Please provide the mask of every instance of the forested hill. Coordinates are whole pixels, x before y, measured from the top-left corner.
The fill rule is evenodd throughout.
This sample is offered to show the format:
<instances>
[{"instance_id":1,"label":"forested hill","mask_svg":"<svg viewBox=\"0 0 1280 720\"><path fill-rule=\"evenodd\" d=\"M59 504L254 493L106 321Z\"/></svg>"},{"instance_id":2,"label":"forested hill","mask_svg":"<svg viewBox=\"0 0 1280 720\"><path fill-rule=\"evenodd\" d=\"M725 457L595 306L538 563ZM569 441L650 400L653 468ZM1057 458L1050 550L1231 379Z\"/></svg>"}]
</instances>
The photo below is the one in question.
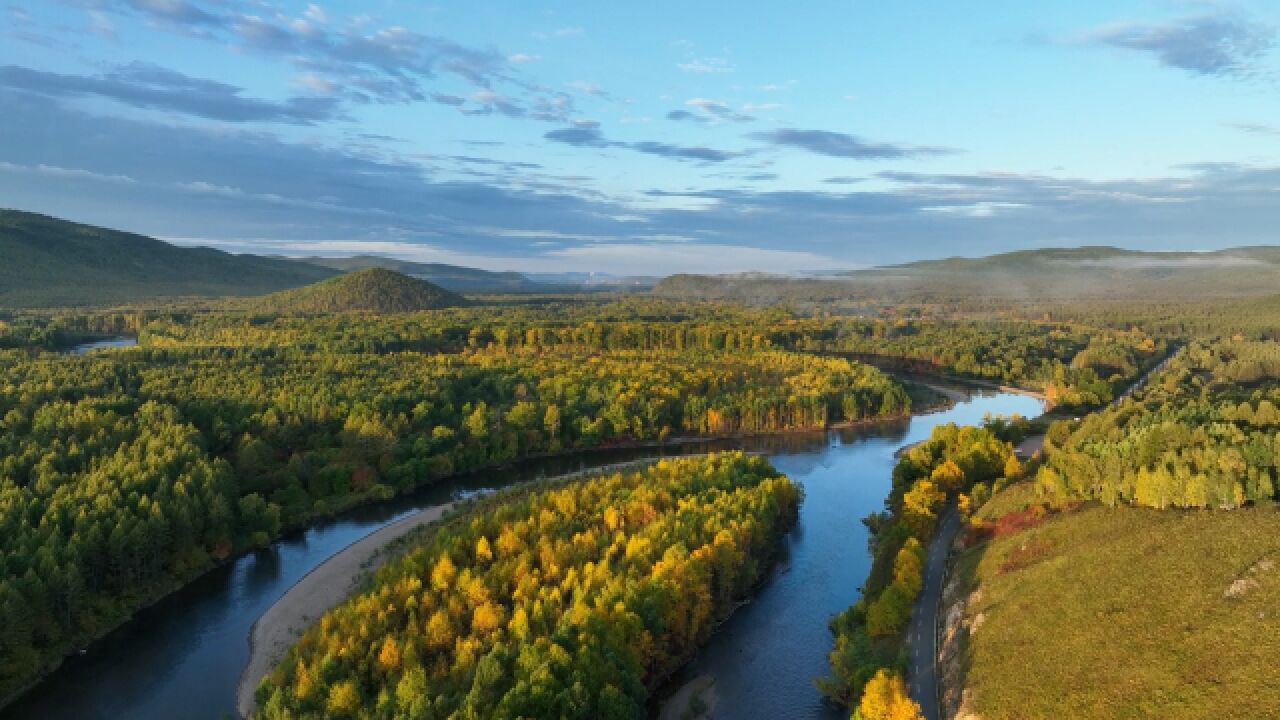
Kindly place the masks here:
<instances>
[{"instance_id":1,"label":"forested hill","mask_svg":"<svg viewBox=\"0 0 1280 720\"><path fill-rule=\"evenodd\" d=\"M116 303L157 297L192 296L257 295L314 282L333 275L335 271L288 260L250 255L235 255L212 249L178 247L150 237L74 223L42 215L11 210L0 211L0 307L19 307Z\"/></svg>"},{"instance_id":2,"label":"forested hill","mask_svg":"<svg viewBox=\"0 0 1280 720\"><path fill-rule=\"evenodd\" d=\"M344 272L376 267L391 270L432 283L450 291L477 293L527 292L547 292L558 288L557 286L536 282L518 272L497 272L439 263L419 263L378 256L362 255L361 256L328 258L324 257L299 258L299 261Z\"/></svg>"},{"instance_id":3,"label":"forested hill","mask_svg":"<svg viewBox=\"0 0 1280 720\"><path fill-rule=\"evenodd\" d=\"M1028 250L976 258L959 257L856 270L825 277L791 277L771 275L675 275L659 283L654 293L675 297L730 298L768 302L790 299L812 300L850 298L932 299L945 300L978 298L1013 299L1247 297L1273 293L1280 284L1280 247L1235 248L1211 252L1142 252L1109 247L1083 247Z\"/></svg>"},{"instance_id":4,"label":"forested hill","mask_svg":"<svg viewBox=\"0 0 1280 720\"><path fill-rule=\"evenodd\" d=\"M258 309L271 312L306 313L363 312L382 313L410 312L460 306L469 303L465 298L431 283L383 268L367 268L332 278L304 287L272 294L255 303Z\"/></svg>"}]
</instances>

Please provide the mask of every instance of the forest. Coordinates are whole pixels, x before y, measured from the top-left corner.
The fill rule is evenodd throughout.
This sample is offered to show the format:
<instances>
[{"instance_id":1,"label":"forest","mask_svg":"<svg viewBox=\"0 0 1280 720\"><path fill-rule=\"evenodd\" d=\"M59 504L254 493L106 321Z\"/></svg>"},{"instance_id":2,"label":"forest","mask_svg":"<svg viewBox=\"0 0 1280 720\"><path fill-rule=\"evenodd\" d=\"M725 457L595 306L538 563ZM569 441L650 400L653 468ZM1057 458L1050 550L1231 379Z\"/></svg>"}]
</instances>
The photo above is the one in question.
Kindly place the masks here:
<instances>
[{"instance_id":1,"label":"forest","mask_svg":"<svg viewBox=\"0 0 1280 720\"><path fill-rule=\"evenodd\" d=\"M281 310L280 302L233 299L125 306L108 311L18 312L0 318L0 695L20 686L155 599L217 564L315 519L461 473L548 453L695 437L809 430L908 413L941 401L928 390L899 382L874 365L957 375L1045 391L1067 408L1105 404L1124 381L1159 360L1166 345L1141 331L1038 320L982 321L895 308L868 315L836 315L640 297L564 298L548 296L418 312L298 314ZM58 352L76 342L116 334L136 335L139 346L75 358ZM428 290L411 285L403 290L415 299Z\"/></svg>"},{"instance_id":2,"label":"forest","mask_svg":"<svg viewBox=\"0 0 1280 720\"><path fill-rule=\"evenodd\" d=\"M1193 342L1174 356L1166 367L1134 396L1133 400L1084 418L1079 423L1059 422L1052 425L1046 439L1047 461L1035 477L1042 492L1053 499L1096 500L1111 506L1128 503L1158 508L1235 508L1245 504L1269 503L1276 498L1276 465L1280 452L1276 431L1280 424L1280 343L1231 339L1209 342Z\"/></svg>"},{"instance_id":3,"label":"forest","mask_svg":"<svg viewBox=\"0 0 1280 720\"><path fill-rule=\"evenodd\" d=\"M367 588L314 623L258 690L259 718L340 718L551 717L592 719L643 718L649 691L682 663L769 568L776 543L795 521L801 491L760 457L727 453L699 458L661 461L642 471L603 476L565 486L536 487L503 494L429 532L399 559L382 568Z\"/></svg>"},{"instance_id":4,"label":"forest","mask_svg":"<svg viewBox=\"0 0 1280 720\"><path fill-rule=\"evenodd\" d=\"M182 341L160 333L180 325L172 316L141 325L142 347L74 358L40 349L48 343L138 324L138 315L10 323L6 337L20 348L0 351L0 656L0 690L11 690L163 593L247 548L264 544L288 529L359 503L390 496L450 475L545 453L623 443L671 441L683 437L812 429L910 412L913 400L903 386L875 368L844 359L765 349L753 353L725 348L720 328L685 329L695 346L681 353L660 348L603 350L585 357L558 345L509 353L491 341L446 352L359 350L358 333L380 334L379 321L350 319L335 348L259 337L260 344L213 345L193 336L235 322L224 316L194 319ZM432 314L420 314L410 326L426 337L468 337L472 331ZM646 332L640 323L618 345L642 345ZM323 337L331 319L318 319L308 332ZM279 321L288 328L309 327L292 317Z\"/></svg>"}]
</instances>

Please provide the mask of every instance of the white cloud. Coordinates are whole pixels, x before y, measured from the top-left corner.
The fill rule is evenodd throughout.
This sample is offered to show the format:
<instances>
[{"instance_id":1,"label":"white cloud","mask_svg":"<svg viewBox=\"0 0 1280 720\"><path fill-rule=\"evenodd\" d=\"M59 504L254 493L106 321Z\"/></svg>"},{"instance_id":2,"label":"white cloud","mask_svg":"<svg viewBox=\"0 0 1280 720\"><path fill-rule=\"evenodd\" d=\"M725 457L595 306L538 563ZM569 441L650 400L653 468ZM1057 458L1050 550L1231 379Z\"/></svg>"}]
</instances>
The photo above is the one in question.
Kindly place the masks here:
<instances>
[{"instance_id":1,"label":"white cloud","mask_svg":"<svg viewBox=\"0 0 1280 720\"><path fill-rule=\"evenodd\" d=\"M514 63L529 63L538 61L542 59L542 55L522 53L515 53L508 56L509 60Z\"/></svg>"},{"instance_id":2,"label":"white cloud","mask_svg":"<svg viewBox=\"0 0 1280 720\"><path fill-rule=\"evenodd\" d=\"M966 205L953 205L921 208L923 212L934 213L959 217L976 218L989 218L1009 211L1029 207L1025 204L1008 202L989 202L985 201Z\"/></svg>"},{"instance_id":3,"label":"white cloud","mask_svg":"<svg viewBox=\"0 0 1280 720\"><path fill-rule=\"evenodd\" d=\"M315 4L309 4L303 14L308 19L314 22L321 23L326 23L328 19L327 15L323 8Z\"/></svg>"},{"instance_id":4,"label":"white cloud","mask_svg":"<svg viewBox=\"0 0 1280 720\"><path fill-rule=\"evenodd\" d=\"M686 72L698 74L707 74L726 73L733 72L735 68L724 58L716 57L706 57L704 58L694 59L687 62L677 64L678 68Z\"/></svg>"},{"instance_id":5,"label":"white cloud","mask_svg":"<svg viewBox=\"0 0 1280 720\"><path fill-rule=\"evenodd\" d=\"M121 174L103 174L79 168L70 168L46 164L26 165L0 161L0 171L15 173L34 173L46 176L70 179L81 179L120 184L136 184L137 180L129 176Z\"/></svg>"},{"instance_id":6,"label":"white cloud","mask_svg":"<svg viewBox=\"0 0 1280 720\"><path fill-rule=\"evenodd\" d=\"M297 83L303 87L319 93L330 94L336 92L339 88L338 84L328 79L313 73L306 73L298 78Z\"/></svg>"}]
</instances>

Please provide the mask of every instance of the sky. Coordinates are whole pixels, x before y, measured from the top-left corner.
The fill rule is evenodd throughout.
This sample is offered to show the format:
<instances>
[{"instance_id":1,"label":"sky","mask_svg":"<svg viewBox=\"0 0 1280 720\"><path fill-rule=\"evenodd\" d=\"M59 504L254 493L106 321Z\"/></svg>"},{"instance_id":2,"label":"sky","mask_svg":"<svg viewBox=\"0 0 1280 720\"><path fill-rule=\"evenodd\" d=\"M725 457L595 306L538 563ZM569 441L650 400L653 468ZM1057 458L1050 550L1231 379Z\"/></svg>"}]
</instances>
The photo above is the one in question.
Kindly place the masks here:
<instances>
[{"instance_id":1,"label":"sky","mask_svg":"<svg viewBox=\"0 0 1280 720\"><path fill-rule=\"evenodd\" d=\"M1198 250L1273 243L1280 224L1280 3L1098 0L747 3L341 0L0 0L0 205L236 252L338 256L366 253L503 270L657 275L681 272L823 273L912 260L1052 246L1113 245L1135 249Z\"/></svg>"}]
</instances>

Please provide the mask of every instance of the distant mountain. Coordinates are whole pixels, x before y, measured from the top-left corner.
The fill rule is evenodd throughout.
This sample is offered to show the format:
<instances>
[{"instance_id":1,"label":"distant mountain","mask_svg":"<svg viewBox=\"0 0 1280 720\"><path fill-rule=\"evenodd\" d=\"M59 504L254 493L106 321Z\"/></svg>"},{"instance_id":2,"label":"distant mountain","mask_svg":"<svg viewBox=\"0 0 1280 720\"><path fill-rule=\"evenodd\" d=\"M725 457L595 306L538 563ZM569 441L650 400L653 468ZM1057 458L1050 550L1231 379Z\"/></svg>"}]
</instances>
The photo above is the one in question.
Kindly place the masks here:
<instances>
[{"instance_id":1,"label":"distant mountain","mask_svg":"<svg viewBox=\"0 0 1280 720\"><path fill-rule=\"evenodd\" d=\"M606 273L590 272L564 272L560 273L542 272L540 273L526 273L527 277L539 283L571 288L602 289L649 289L658 283L661 278L652 276L619 276Z\"/></svg>"},{"instance_id":2,"label":"distant mountain","mask_svg":"<svg viewBox=\"0 0 1280 720\"><path fill-rule=\"evenodd\" d=\"M20 307L119 303L160 297L193 296L255 295L310 283L334 275L332 270L282 259L245 255L235 255L212 249L179 247L150 237L71 222L37 214L11 210L0 210L0 307Z\"/></svg>"},{"instance_id":3,"label":"distant mountain","mask_svg":"<svg viewBox=\"0 0 1280 720\"><path fill-rule=\"evenodd\" d=\"M429 282L394 271L375 267L355 271L300 288L279 292L263 298L254 305L261 310L278 312L309 313L364 312L381 313L413 312L465 305L469 302L463 297Z\"/></svg>"},{"instance_id":4,"label":"distant mountain","mask_svg":"<svg viewBox=\"0 0 1280 720\"><path fill-rule=\"evenodd\" d=\"M1274 293L1280 286L1280 247L1241 247L1211 252L1141 252L1109 247L1052 248L1012 252L977 258L958 257L849 271L836 276L800 278L758 275L676 275L659 282L654 293L679 297L728 298L767 302L782 300L868 299L913 300L1014 299L1043 300L1133 298L1242 297Z\"/></svg>"},{"instance_id":5,"label":"distant mountain","mask_svg":"<svg viewBox=\"0 0 1280 720\"><path fill-rule=\"evenodd\" d=\"M546 286L516 272L496 272L467 267L438 263L419 263L378 256L362 255L350 257L336 258L314 257L298 258L299 261L344 272L375 267L391 270L430 282L451 291L473 293L501 293L546 292Z\"/></svg>"}]
</instances>

